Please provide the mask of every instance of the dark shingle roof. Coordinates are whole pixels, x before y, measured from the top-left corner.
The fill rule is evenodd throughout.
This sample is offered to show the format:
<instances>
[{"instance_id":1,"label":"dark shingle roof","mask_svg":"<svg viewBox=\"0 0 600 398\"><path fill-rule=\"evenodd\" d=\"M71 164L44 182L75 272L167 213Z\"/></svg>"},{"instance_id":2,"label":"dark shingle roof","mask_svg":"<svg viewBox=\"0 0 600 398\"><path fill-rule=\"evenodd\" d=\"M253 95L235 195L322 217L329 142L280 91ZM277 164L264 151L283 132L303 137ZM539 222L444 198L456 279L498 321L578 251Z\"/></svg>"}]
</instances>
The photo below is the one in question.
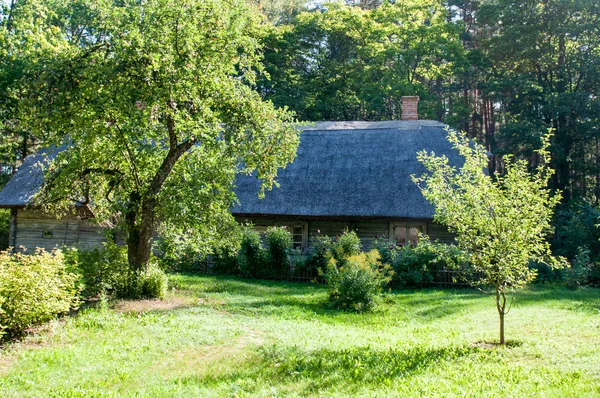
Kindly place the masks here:
<instances>
[{"instance_id":1,"label":"dark shingle roof","mask_svg":"<svg viewBox=\"0 0 600 398\"><path fill-rule=\"evenodd\" d=\"M2 190L0 193L0 207L23 207L30 203L33 197L43 184L44 178L43 168L51 160L55 157L58 152L54 147L41 150L34 154L27 157L19 169Z\"/></svg>"},{"instance_id":2,"label":"dark shingle roof","mask_svg":"<svg viewBox=\"0 0 600 398\"><path fill-rule=\"evenodd\" d=\"M411 174L421 175L425 170L416 158L417 152L423 149L448 156L451 164L459 165L463 162L446 138L446 125L436 121L391 121L387 122L322 122L303 128L296 160L279 173L278 180L280 187L267 192L264 199L258 199L260 181L251 176L238 176L236 191L240 204L233 207L232 212L236 214L253 214L308 216L391 217L398 218L433 218L433 208L423 197L419 189L411 180ZM0 207L21 207L27 205L43 183L43 169L41 165L56 154L57 150L47 149L26 158L22 166L0 193Z\"/></svg>"},{"instance_id":3,"label":"dark shingle roof","mask_svg":"<svg viewBox=\"0 0 600 398\"><path fill-rule=\"evenodd\" d=\"M265 199L258 199L259 181L251 176L238 177L236 192L240 203L231 210L236 214L257 214L311 216L331 216L417 218L432 218L434 210L411 179L411 175L421 175L426 169L416 160L417 152L424 149L440 155L445 154L453 165L459 165L463 162L446 138L446 124L434 121L392 121L388 122L322 122L305 129L301 136L296 161L279 172L278 181L281 187L266 193Z\"/></svg>"}]
</instances>

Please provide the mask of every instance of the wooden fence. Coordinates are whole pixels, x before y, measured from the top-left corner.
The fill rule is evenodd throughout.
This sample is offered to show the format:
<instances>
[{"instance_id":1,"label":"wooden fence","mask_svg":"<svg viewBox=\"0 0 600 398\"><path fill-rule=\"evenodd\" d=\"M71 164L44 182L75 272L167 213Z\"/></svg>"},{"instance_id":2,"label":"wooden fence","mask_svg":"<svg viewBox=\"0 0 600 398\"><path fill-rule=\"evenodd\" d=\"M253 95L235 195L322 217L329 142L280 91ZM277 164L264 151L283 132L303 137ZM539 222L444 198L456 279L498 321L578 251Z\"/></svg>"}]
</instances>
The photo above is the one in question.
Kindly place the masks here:
<instances>
[{"instance_id":1,"label":"wooden fence","mask_svg":"<svg viewBox=\"0 0 600 398\"><path fill-rule=\"evenodd\" d=\"M447 269L443 269L434 271L433 280L429 281L424 281L420 283L420 287L441 287L462 288L471 286L469 281L478 279L480 275L471 275L467 276L459 270ZM324 278L319 276L312 270L297 270L292 267L285 273L267 278L270 280L275 280L297 282L315 282L325 284L326 282ZM225 275L215 271L214 263L211 259L207 259L200 262L196 271L203 274L210 275Z\"/></svg>"}]
</instances>

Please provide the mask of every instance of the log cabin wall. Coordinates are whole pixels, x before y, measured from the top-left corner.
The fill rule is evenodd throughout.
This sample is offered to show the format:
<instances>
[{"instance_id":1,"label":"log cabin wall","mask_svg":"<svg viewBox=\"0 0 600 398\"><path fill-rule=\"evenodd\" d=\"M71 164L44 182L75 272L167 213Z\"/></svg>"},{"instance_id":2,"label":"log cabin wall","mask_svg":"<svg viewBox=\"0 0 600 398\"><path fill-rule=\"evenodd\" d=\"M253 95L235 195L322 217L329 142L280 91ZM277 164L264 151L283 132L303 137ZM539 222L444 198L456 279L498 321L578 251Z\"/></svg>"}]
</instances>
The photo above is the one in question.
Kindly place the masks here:
<instances>
[{"instance_id":1,"label":"log cabin wall","mask_svg":"<svg viewBox=\"0 0 600 398\"><path fill-rule=\"evenodd\" d=\"M389 237L393 230L393 225L419 226L422 233L427 234L432 241L438 241L446 243L453 243L454 237L444 226L434 223L429 220L399 219L341 219L286 217L259 216L250 216L236 215L236 220L241 223L253 223L253 228L263 235L269 226L286 226L291 228L295 226L304 226L304 242L303 247L310 249L313 245L314 237L319 235L338 236L346 229L355 231L361 240L364 251L371 250L374 239Z\"/></svg>"},{"instance_id":2,"label":"log cabin wall","mask_svg":"<svg viewBox=\"0 0 600 398\"><path fill-rule=\"evenodd\" d=\"M11 232L12 244L16 251L23 251L24 247L28 252L32 252L38 247L47 250L63 246L63 245L84 248L90 248L99 247L106 239L102 233L103 228L88 221L80 218L74 215L58 219L39 210L31 209L16 209L14 215L11 219Z\"/></svg>"}]
</instances>

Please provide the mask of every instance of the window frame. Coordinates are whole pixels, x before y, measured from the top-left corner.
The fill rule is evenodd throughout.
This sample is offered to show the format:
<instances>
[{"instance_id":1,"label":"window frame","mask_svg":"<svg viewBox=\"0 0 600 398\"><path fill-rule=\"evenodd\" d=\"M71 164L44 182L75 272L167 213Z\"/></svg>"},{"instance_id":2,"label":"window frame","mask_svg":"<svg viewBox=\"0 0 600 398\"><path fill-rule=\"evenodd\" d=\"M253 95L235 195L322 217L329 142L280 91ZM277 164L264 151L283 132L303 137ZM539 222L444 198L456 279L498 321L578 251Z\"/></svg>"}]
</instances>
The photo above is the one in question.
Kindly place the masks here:
<instances>
[{"instance_id":1,"label":"window frame","mask_svg":"<svg viewBox=\"0 0 600 398\"><path fill-rule=\"evenodd\" d=\"M418 228L420 234L427 234L427 224L424 222L403 222L399 221L397 222L390 222L389 231L389 240L388 238L390 244L396 244L395 233L395 229L398 227L402 227L406 228L405 242L403 246L410 245L409 238L408 240L410 228Z\"/></svg>"}]
</instances>

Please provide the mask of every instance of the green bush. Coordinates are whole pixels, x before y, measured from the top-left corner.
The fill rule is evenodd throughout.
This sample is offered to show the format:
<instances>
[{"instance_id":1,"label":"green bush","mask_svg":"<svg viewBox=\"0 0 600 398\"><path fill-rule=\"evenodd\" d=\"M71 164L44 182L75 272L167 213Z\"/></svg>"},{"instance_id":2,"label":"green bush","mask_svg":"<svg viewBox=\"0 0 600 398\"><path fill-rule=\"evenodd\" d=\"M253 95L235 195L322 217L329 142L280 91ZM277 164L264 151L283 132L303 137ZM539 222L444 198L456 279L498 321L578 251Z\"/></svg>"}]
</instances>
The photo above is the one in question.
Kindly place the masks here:
<instances>
[{"instance_id":1,"label":"green bush","mask_svg":"<svg viewBox=\"0 0 600 398\"><path fill-rule=\"evenodd\" d=\"M389 265L382 265L380 262L380 255L375 249L369 252L357 254L346 258L342 266L340 266L335 258L331 258L327 266L324 276L327 281L329 289L329 302L336 308L352 310L359 312L368 311L373 309L375 302L375 298L382 290L385 285L391 281L393 273Z\"/></svg>"},{"instance_id":2,"label":"green bush","mask_svg":"<svg viewBox=\"0 0 600 398\"><path fill-rule=\"evenodd\" d=\"M43 323L52 319L58 315L66 313L79 305L79 294L81 290L80 275L73 271L64 259L63 253L59 250L49 252L39 249L33 254L29 255L18 253L0 252L0 328L5 329L12 334L19 334L29 327Z\"/></svg>"},{"instance_id":3,"label":"green bush","mask_svg":"<svg viewBox=\"0 0 600 398\"><path fill-rule=\"evenodd\" d=\"M0 250L6 250L9 246L9 242L10 220L10 209L0 209Z\"/></svg>"},{"instance_id":4,"label":"green bush","mask_svg":"<svg viewBox=\"0 0 600 398\"><path fill-rule=\"evenodd\" d=\"M151 299L156 298L160 299L164 298L168 288L168 279L164 271L159 268L156 262L151 262L146 270L141 272L138 278L139 288L139 293L138 297Z\"/></svg>"},{"instance_id":5,"label":"green bush","mask_svg":"<svg viewBox=\"0 0 600 398\"><path fill-rule=\"evenodd\" d=\"M83 294L87 297L93 297L98 295L102 292L110 296L121 297L135 297L135 292L137 288L134 284L135 278L129 266L127 258L126 247L116 245L115 243L107 242L101 247L88 250L76 250L71 252L70 261L76 264L82 274L85 287Z\"/></svg>"},{"instance_id":6,"label":"green bush","mask_svg":"<svg viewBox=\"0 0 600 398\"><path fill-rule=\"evenodd\" d=\"M332 254L335 259L339 262L351 256L358 255L362 250L362 245L360 239L357 235L355 231L351 231L345 230L342 234L336 237L334 242L332 246Z\"/></svg>"},{"instance_id":7,"label":"green bush","mask_svg":"<svg viewBox=\"0 0 600 398\"><path fill-rule=\"evenodd\" d=\"M600 229L598 226L600 219L600 208L584 203L573 202L571 203L562 205L556 212L554 223L556 231L556 238L552 245L553 252L554 254L566 257L569 261L574 262L576 257L579 253L580 247L584 247L589 251L588 255L591 263L600 262Z\"/></svg>"},{"instance_id":8,"label":"green bush","mask_svg":"<svg viewBox=\"0 0 600 398\"><path fill-rule=\"evenodd\" d=\"M572 289L575 289L581 286L589 284L589 280L593 265L590 260L590 250L584 247L579 247L570 267L566 272L566 278L565 282L567 286Z\"/></svg>"},{"instance_id":9,"label":"green bush","mask_svg":"<svg viewBox=\"0 0 600 398\"><path fill-rule=\"evenodd\" d=\"M324 235L317 235L312 238L312 249L305 263L303 268L298 268L297 274L303 274L307 276L316 277L319 270L325 270L329 261L332 256L333 242L330 236Z\"/></svg>"},{"instance_id":10,"label":"green bush","mask_svg":"<svg viewBox=\"0 0 600 398\"><path fill-rule=\"evenodd\" d=\"M187 247L181 251L175 252L163 253L160 257L160 268L169 272L199 272L203 271L206 263L206 255L203 254L196 251L191 247Z\"/></svg>"},{"instance_id":11,"label":"green bush","mask_svg":"<svg viewBox=\"0 0 600 398\"><path fill-rule=\"evenodd\" d=\"M441 270L446 269L455 269L464 268L465 260L463 254L456 246L433 242L428 241L424 236L417 245L396 246L383 240L378 240L374 242L374 248L380 252L382 258L382 262L391 264L395 274L392 282L395 286L406 287L414 287L433 282L436 274Z\"/></svg>"},{"instance_id":12,"label":"green bush","mask_svg":"<svg viewBox=\"0 0 600 398\"><path fill-rule=\"evenodd\" d=\"M238 261L240 273L243 276L259 277L264 275L266 268L268 257L267 253L263 246L259 233L248 227L243 231L241 240L240 251L238 257Z\"/></svg>"},{"instance_id":13,"label":"green bush","mask_svg":"<svg viewBox=\"0 0 600 398\"><path fill-rule=\"evenodd\" d=\"M136 274L130 267L127 258L127 248L111 242L106 242L102 247L89 250L81 250L71 249L68 253L69 262L78 268L83 278L85 288L83 292L84 296L91 297L102 295L119 298L163 298L167 289L168 281L166 275L159 265L160 261L153 255L147 269Z\"/></svg>"},{"instance_id":14,"label":"green bush","mask_svg":"<svg viewBox=\"0 0 600 398\"><path fill-rule=\"evenodd\" d=\"M222 247L214 250L213 257L213 271L217 273L229 275L236 275L240 273L240 269L238 259L239 252L239 248Z\"/></svg>"},{"instance_id":15,"label":"green bush","mask_svg":"<svg viewBox=\"0 0 600 398\"><path fill-rule=\"evenodd\" d=\"M268 248L269 270L269 276L286 276L288 275L291 264L289 255L293 247L293 242L291 232L285 227L271 227L267 229L266 240Z\"/></svg>"}]
</instances>

